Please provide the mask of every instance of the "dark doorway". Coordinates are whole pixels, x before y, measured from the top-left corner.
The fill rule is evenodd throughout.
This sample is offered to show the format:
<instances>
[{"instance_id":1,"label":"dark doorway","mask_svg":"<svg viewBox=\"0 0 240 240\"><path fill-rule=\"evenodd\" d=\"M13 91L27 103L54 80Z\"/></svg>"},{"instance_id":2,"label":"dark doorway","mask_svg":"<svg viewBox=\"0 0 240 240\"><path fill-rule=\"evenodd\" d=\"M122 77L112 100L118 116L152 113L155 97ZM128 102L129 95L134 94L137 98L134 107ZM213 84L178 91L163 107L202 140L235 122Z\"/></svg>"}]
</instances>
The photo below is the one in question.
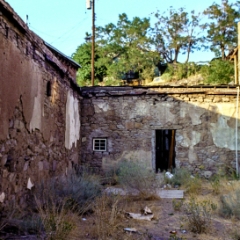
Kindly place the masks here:
<instances>
[{"instance_id":1,"label":"dark doorway","mask_svg":"<svg viewBox=\"0 0 240 240\"><path fill-rule=\"evenodd\" d=\"M177 130L169 129L163 129L161 130L156 130L156 172L161 171L166 171L175 168L175 131Z\"/></svg>"}]
</instances>

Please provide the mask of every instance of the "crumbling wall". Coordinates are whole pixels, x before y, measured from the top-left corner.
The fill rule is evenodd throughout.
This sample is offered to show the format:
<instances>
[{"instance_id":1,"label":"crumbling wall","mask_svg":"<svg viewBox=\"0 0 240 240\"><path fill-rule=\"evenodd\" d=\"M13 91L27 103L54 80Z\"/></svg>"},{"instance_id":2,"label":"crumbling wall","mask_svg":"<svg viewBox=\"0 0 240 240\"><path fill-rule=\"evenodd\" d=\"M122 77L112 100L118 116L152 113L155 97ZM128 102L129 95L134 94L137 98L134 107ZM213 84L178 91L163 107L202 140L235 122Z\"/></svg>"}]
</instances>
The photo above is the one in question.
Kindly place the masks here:
<instances>
[{"instance_id":1,"label":"crumbling wall","mask_svg":"<svg viewBox=\"0 0 240 240\"><path fill-rule=\"evenodd\" d=\"M155 168L155 131L158 129L176 129L176 138L176 167L185 167L192 171L208 176L217 171L222 167L235 167L235 147L236 97L236 92L228 94L210 89L212 93L203 92L201 89L184 89L174 90L174 88L165 90L134 89L130 90L117 89L103 90L99 89L83 90L84 99L82 101L81 119L82 123L81 131L82 135L82 150L81 148L82 161L86 162L94 167L106 169L114 166L120 161L124 159L128 160L145 162L150 168ZM93 145L92 138L101 137L107 138L108 143L108 147L107 151L97 152L93 150Z\"/></svg>"},{"instance_id":2,"label":"crumbling wall","mask_svg":"<svg viewBox=\"0 0 240 240\"><path fill-rule=\"evenodd\" d=\"M55 176L66 174L74 165L79 163L79 153L80 145L78 140L80 132L80 99L77 88L74 83L74 78L77 70L70 67L71 63L66 63L66 60L61 61L60 56L55 57L55 53L50 50L38 36L31 32L11 9L5 6L7 10L1 7L0 24L0 127L0 193L1 197L0 201L6 201L13 199L23 203L26 191L26 189L38 184L44 179ZM70 134L75 133L73 138Z\"/></svg>"}]
</instances>

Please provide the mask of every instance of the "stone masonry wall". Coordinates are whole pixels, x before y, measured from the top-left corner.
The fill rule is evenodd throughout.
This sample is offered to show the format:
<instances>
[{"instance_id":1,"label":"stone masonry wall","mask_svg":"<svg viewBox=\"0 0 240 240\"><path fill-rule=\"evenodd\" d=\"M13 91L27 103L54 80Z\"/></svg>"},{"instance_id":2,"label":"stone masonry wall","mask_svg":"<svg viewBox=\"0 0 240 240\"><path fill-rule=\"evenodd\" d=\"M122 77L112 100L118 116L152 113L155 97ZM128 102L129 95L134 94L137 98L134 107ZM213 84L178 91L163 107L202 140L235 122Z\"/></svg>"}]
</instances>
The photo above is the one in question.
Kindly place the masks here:
<instances>
[{"instance_id":1,"label":"stone masonry wall","mask_svg":"<svg viewBox=\"0 0 240 240\"><path fill-rule=\"evenodd\" d=\"M105 169L113 167L120 161L124 160L141 161L146 163L149 168L155 169L155 131L158 129L176 129L176 144L175 148L176 154L176 167L185 167L193 172L202 174L209 177L212 173L216 172L221 168L228 168L235 167L235 139L236 91L225 89L216 90L212 89L203 90L199 89L152 89L130 89L132 88L107 89L103 90L99 88L91 89L82 89L83 97L81 107L81 120L82 124L81 128L82 140L81 157L83 162L87 163L96 168L101 168ZM99 152L93 151L93 138L100 137L107 138L108 143L108 147L107 151Z\"/></svg>"},{"instance_id":2,"label":"stone masonry wall","mask_svg":"<svg viewBox=\"0 0 240 240\"><path fill-rule=\"evenodd\" d=\"M20 203L24 203L25 195L27 192L27 188L31 189L32 185L37 185L44 179L55 176L60 176L68 173L75 164L79 164L79 153L80 145L78 140L80 136L80 97L77 88L74 83L74 79L76 72L76 68L67 60L53 52L45 45L43 40L29 30L28 28L6 3L0 0L1 9L0 22L0 127L0 202L6 202L10 200L15 200Z\"/></svg>"}]
</instances>

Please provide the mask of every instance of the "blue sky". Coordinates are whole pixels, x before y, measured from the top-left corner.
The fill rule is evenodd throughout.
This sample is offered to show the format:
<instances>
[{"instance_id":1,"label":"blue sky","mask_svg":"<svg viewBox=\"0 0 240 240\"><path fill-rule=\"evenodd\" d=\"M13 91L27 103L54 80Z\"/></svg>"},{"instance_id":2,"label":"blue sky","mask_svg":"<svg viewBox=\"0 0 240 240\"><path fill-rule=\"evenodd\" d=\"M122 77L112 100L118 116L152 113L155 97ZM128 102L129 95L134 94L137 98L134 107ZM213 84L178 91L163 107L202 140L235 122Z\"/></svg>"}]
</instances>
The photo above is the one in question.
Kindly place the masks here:
<instances>
[{"instance_id":1,"label":"blue sky","mask_svg":"<svg viewBox=\"0 0 240 240\"><path fill-rule=\"evenodd\" d=\"M6 0L24 21L26 21L26 15L28 15L29 28L37 34L47 42L55 47L65 54L71 56L73 52L75 52L78 46L84 42L85 33L87 32L91 33L92 21L92 11L86 9L86 0ZM158 10L164 12L172 6L176 9L183 7L188 11L195 10L195 12L201 12L212 4L214 1L204 0L199 1L189 0L135 0L95 0L96 26L103 26L111 22L116 24L118 19L118 15L125 12L130 20L131 19L136 16L141 18L145 17L149 17L153 26L156 20L156 18L150 13L154 13ZM206 52L197 52L191 55L190 56L190 61L207 61L214 57L213 53L204 51ZM186 57L185 55L179 58L180 61L184 61ZM220 4L222 0L216 0L215 2ZM228 2L233 2L232 0Z\"/></svg>"}]
</instances>

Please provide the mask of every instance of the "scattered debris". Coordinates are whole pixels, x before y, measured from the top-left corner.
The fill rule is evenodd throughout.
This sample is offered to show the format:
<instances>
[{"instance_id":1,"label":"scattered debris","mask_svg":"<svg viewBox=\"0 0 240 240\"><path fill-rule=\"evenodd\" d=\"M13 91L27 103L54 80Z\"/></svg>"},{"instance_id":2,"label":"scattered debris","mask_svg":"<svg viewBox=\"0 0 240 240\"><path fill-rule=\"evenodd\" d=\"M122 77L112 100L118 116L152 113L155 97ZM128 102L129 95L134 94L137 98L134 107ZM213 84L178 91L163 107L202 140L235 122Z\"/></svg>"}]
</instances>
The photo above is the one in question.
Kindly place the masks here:
<instances>
[{"instance_id":1,"label":"scattered debris","mask_svg":"<svg viewBox=\"0 0 240 240\"><path fill-rule=\"evenodd\" d=\"M123 196L127 195L127 192L121 188L111 187L107 187L105 190L106 193L109 194L119 195Z\"/></svg>"},{"instance_id":2,"label":"scattered debris","mask_svg":"<svg viewBox=\"0 0 240 240\"><path fill-rule=\"evenodd\" d=\"M124 230L128 232L137 233L137 232L136 228L124 228Z\"/></svg>"},{"instance_id":3,"label":"scattered debris","mask_svg":"<svg viewBox=\"0 0 240 240\"><path fill-rule=\"evenodd\" d=\"M30 189L31 191L31 189L34 185L31 181L31 179L29 177L27 185L27 189Z\"/></svg>"},{"instance_id":4,"label":"scattered debris","mask_svg":"<svg viewBox=\"0 0 240 240\"><path fill-rule=\"evenodd\" d=\"M151 216L152 212L147 206L143 209L143 214L145 215L149 215L150 214Z\"/></svg>"},{"instance_id":5,"label":"scattered debris","mask_svg":"<svg viewBox=\"0 0 240 240\"><path fill-rule=\"evenodd\" d=\"M169 179L173 178L173 174L171 174L171 173L167 171L165 174L165 176Z\"/></svg>"},{"instance_id":6,"label":"scattered debris","mask_svg":"<svg viewBox=\"0 0 240 240\"><path fill-rule=\"evenodd\" d=\"M168 190L162 189L157 191L157 195L161 197L159 198L166 198L177 199L181 199L183 198L184 190Z\"/></svg>"},{"instance_id":7,"label":"scattered debris","mask_svg":"<svg viewBox=\"0 0 240 240\"><path fill-rule=\"evenodd\" d=\"M86 218L82 218L82 221L86 221L87 219Z\"/></svg>"},{"instance_id":8,"label":"scattered debris","mask_svg":"<svg viewBox=\"0 0 240 240\"><path fill-rule=\"evenodd\" d=\"M155 216L153 214L149 215L143 215L139 213L126 213L127 216L132 218L135 219L140 220L144 220L151 221L151 219Z\"/></svg>"}]
</instances>

